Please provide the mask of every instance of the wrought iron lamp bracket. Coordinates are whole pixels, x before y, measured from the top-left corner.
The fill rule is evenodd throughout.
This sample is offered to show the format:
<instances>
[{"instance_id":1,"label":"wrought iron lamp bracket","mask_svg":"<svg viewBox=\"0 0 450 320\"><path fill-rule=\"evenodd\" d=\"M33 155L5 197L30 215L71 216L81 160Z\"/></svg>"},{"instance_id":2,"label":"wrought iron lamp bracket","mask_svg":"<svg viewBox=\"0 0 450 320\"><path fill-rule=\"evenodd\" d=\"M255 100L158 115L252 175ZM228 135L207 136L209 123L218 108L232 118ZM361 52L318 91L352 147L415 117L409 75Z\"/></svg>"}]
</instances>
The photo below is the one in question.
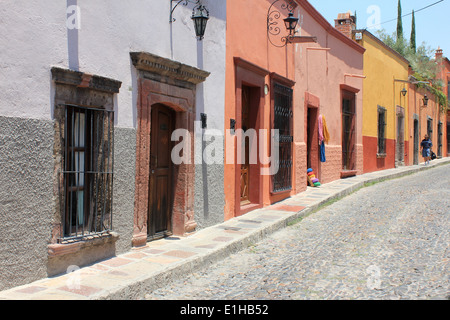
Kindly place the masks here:
<instances>
[{"instance_id":1,"label":"wrought iron lamp bracket","mask_svg":"<svg viewBox=\"0 0 450 320\"><path fill-rule=\"evenodd\" d=\"M283 24L283 19L281 19L281 13L274 5L281 0L275 0L271 5L268 10L267 19L267 34L269 42L276 47L280 47L281 48L287 46L287 44L291 42L296 32L297 31L290 31L288 35L284 36L281 36L280 41L283 44L277 44L272 41L272 38L280 36L281 32L281 28L278 26L281 20L281 24ZM290 0L283 0L287 2L281 4L281 9L293 14L293 12L296 6L295 3Z\"/></svg>"},{"instance_id":2,"label":"wrought iron lamp bracket","mask_svg":"<svg viewBox=\"0 0 450 320\"><path fill-rule=\"evenodd\" d=\"M170 7L171 5L170 14L170 18L169 22L171 23L176 21L175 17L174 19L173 17L173 13L174 11L181 2L182 4L182 5L186 6L190 3L192 3L196 5L196 6L200 5L201 0L170 0ZM177 2L174 7L173 3L176 2Z\"/></svg>"}]
</instances>

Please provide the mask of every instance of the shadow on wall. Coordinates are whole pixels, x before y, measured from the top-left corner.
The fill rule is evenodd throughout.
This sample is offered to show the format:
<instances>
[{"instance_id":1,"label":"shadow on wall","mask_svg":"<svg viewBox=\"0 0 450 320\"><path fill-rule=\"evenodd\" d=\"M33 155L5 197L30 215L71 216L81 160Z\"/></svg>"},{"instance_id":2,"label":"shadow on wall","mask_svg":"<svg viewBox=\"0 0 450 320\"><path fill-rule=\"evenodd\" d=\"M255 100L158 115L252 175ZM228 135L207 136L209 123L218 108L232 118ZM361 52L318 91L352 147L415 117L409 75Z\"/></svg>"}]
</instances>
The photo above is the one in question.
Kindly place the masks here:
<instances>
[{"instance_id":1,"label":"shadow on wall","mask_svg":"<svg viewBox=\"0 0 450 320\"><path fill-rule=\"evenodd\" d=\"M67 32L68 48L68 55L69 69L79 71L79 39L80 17L80 11L78 5L78 0L67 0L67 7L66 14L67 12L66 23Z\"/></svg>"}]
</instances>

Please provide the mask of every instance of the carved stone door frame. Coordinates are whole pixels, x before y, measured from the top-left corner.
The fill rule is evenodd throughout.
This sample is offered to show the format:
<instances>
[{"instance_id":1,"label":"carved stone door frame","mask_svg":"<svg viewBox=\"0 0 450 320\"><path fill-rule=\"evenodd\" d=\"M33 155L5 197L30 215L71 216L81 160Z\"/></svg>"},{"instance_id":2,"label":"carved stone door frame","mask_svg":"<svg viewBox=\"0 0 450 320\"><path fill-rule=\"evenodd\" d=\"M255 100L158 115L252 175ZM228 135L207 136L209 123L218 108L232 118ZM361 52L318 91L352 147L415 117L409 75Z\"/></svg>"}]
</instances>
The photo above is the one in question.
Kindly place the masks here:
<instances>
[{"instance_id":1,"label":"carved stone door frame","mask_svg":"<svg viewBox=\"0 0 450 320\"><path fill-rule=\"evenodd\" d=\"M148 236L147 232L148 224L150 170L151 148L151 118L152 106L159 104L166 106L174 111L174 129L186 129L189 133L191 141L190 159L189 163L173 164L172 171L172 184L171 211L172 231L174 235L186 235L194 231L197 225L194 218L194 143L195 97L197 84L203 82L209 74L208 72L148 53L140 52L130 53L132 61L138 72L137 130L136 157L135 210L133 240L133 246L140 246L145 245Z\"/></svg>"}]
</instances>

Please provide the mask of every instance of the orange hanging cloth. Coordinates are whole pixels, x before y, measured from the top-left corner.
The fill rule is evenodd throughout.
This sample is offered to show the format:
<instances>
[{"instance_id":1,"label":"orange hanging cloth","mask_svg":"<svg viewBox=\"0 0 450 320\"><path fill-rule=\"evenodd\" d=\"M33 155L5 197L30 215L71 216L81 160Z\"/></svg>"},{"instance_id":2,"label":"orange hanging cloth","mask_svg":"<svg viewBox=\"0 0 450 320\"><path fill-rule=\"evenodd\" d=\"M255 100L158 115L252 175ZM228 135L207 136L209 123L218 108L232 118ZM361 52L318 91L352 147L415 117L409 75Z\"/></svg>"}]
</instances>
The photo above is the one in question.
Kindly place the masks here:
<instances>
[{"instance_id":1,"label":"orange hanging cloth","mask_svg":"<svg viewBox=\"0 0 450 320\"><path fill-rule=\"evenodd\" d=\"M330 136L327 126L325 118L326 117L322 115L323 132L323 135L324 141L327 145L329 141L330 140Z\"/></svg>"}]
</instances>

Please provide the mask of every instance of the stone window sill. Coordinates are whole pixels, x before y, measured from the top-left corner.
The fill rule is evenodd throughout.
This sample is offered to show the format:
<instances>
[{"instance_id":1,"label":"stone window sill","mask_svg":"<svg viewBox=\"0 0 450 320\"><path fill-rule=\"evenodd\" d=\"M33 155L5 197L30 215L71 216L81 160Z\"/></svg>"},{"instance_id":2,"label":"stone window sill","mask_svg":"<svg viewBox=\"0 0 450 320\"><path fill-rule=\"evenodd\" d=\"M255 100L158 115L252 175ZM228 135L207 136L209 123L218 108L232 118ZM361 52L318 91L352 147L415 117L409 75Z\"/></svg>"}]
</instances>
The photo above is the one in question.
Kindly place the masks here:
<instances>
[{"instance_id":1,"label":"stone window sill","mask_svg":"<svg viewBox=\"0 0 450 320\"><path fill-rule=\"evenodd\" d=\"M386 156L386 153L377 153L377 158L386 158L387 154Z\"/></svg>"},{"instance_id":2,"label":"stone window sill","mask_svg":"<svg viewBox=\"0 0 450 320\"><path fill-rule=\"evenodd\" d=\"M75 253L89 247L100 246L107 243L114 242L118 241L119 235L115 232L110 232L104 235L96 236L87 236L80 241L54 244L48 244L48 257L56 257Z\"/></svg>"},{"instance_id":3,"label":"stone window sill","mask_svg":"<svg viewBox=\"0 0 450 320\"><path fill-rule=\"evenodd\" d=\"M270 193L273 197L273 195L288 194L292 191L292 187L286 190L278 191L271 191Z\"/></svg>"},{"instance_id":4,"label":"stone window sill","mask_svg":"<svg viewBox=\"0 0 450 320\"><path fill-rule=\"evenodd\" d=\"M345 178L349 177L356 176L357 172L357 170L343 170L342 172L341 170L340 176L341 178Z\"/></svg>"}]
</instances>

